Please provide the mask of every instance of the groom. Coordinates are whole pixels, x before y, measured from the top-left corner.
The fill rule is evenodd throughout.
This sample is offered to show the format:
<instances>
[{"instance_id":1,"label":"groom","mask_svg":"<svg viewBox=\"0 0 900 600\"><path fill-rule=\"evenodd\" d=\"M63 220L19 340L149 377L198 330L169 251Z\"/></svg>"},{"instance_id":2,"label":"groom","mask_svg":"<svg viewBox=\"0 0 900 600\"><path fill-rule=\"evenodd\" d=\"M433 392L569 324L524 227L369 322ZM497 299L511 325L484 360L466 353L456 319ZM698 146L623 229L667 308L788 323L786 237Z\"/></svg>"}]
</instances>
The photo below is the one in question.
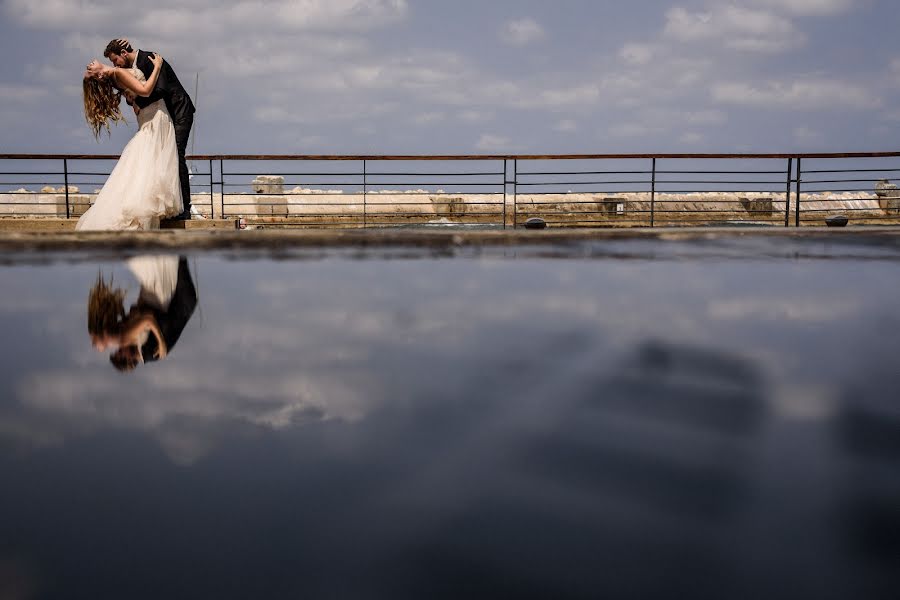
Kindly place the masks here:
<instances>
[{"instance_id":1,"label":"groom","mask_svg":"<svg viewBox=\"0 0 900 600\"><path fill-rule=\"evenodd\" d=\"M173 121L177 149L179 160L179 176L184 209L182 213L174 218L178 220L191 220L191 201L188 169L185 158L188 140L194 117L195 108L188 94L183 87L168 62L163 62L155 88L149 97L136 97L135 102L139 108L143 108L162 98ZM150 59L151 53L133 49L127 39L113 39L107 46L103 55L110 60L115 67L128 68L135 66L143 72L148 80L153 72L153 65Z\"/></svg>"}]
</instances>

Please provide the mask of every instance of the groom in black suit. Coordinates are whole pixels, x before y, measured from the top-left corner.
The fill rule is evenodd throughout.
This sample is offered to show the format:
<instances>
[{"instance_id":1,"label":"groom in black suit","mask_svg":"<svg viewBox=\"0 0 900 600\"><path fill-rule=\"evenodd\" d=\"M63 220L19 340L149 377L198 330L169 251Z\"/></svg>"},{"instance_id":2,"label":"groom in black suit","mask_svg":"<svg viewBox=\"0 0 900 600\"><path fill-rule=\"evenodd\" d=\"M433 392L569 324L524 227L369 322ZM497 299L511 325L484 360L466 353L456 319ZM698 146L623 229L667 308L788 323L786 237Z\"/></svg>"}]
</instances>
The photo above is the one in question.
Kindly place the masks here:
<instances>
[{"instance_id":1,"label":"groom in black suit","mask_svg":"<svg viewBox=\"0 0 900 600\"><path fill-rule=\"evenodd\" d=\"M178 79L168 62L164 61L154 89L149 97L136 97L135 102L139 108L143 108L160 99L164 101L173 122L179 162L179 174L184 211L174 219L187 220L191 219L191 201L188 169L185 158L188 140L193 123L195 108L188 94ZM114 39L107 46L104 54L116 67L125 68L138 67L148 80L153 72L153 65L150 59L153 54L142 50L134 51L127 39Z\"/></svg>"}]
</instances>

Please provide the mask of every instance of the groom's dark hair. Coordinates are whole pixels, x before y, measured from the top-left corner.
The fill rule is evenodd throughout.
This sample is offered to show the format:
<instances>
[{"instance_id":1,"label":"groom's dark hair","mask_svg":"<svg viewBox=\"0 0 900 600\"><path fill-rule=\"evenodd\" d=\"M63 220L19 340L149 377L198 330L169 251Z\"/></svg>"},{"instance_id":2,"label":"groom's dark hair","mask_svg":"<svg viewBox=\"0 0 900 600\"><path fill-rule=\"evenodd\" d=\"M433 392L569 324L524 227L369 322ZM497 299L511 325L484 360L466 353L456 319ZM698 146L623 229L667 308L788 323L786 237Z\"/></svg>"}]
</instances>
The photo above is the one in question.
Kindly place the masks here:
<instances>
[{"instance_id":1,"label":"groom's dark hair","mask_svg":"<svg viewBox=\"0 0 900 600\"><path fill-rule=\"evenodd\" d=\"M132 52L133 49L128 40L124 38L118 38L110 41L107 46L104 52L104 57L109 57L113 55L118 55L123 52Z\"/></svg>"}]
</instances>

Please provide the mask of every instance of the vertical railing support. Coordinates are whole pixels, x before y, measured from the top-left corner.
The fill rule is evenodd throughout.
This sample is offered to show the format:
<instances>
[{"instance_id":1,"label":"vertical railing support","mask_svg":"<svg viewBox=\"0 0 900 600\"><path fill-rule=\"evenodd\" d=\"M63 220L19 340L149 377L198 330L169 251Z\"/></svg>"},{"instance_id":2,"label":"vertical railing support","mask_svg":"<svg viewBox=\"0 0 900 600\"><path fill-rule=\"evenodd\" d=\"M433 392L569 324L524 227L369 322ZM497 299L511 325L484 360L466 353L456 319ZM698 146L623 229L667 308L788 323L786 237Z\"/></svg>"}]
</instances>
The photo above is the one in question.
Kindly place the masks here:
<instances>
[{"instance_id":1,"label":"vertical railing support","mask_svg":"<svg viewBox=\"0 0 900 600\"><path fill-rule=\"evenodd\" d=\"M221 203L222 217L223 219L227 218L225 207L225 181L224 164L222 159L219 159L220 173L220 180L219 182L221 195L222 205Z\"/></svg>"},{"instance_id":2,"label":"vertical railing support","mask_svg":"<svg viewBox=\"0 0 900 600\"><path fill-rule=\"evenodd\" d=\"M513 159L513 229L515 230L517 227L517 159Z\"/></svg>"},{"instance_id":3,"label":"vertical railing support","mask_svg":"<svg viewBox=\"0 0 900 600\"><path fill-rule=\"evenodd\" d=\"M796 227L800 227L801 215L801 191L802 169L801 158L797 156L796 185L796 201L795 224Z\"/></svg>"},{"instance_id":4,"label":"vertical railing support","mask_svg":"<svg viewBox=\"0 0 900 600\"><path fill-rule=\"evenodd\" d=\"M655 205L656 183L656 158L652 158L651 195L650 218L650 226L653 227L655 226Z\"/></svg>"},{"instance_id":5,"label":"vertical railing support","mask_svg":"<svg viewBox=\"0 0 900 600\"><path fill-rule=\"evenodd\" d=\"M210 218L213 219L215 218L214 203L214 192L213 169L213 163L212 159L209 159L209 164L210 198Z\"/></svg>"},{"instance_id":6,"label":"vertical railing support","mask_svg":"<svg viewBox=\"0 0 900 600\"><path fill-rule=\"evenodd\" d=\"M508 160L504 158L503 163L503 175L502 179L503 187L503 204L502 208L503 216L503 229L505 230L507 226L507 166Z\"/></svg>"},{"instance_id":7,"label":"vertical railing support","mask_svg":"<svg viewBox=\"0 0 900 600\"><path fill-rule=\"evenodd\" d=\"M367 162L364 158L363 163L363 223L364 229L367 228Z\"/></svg>"},{"instance_id":8,"label":"vertical railing support","mask_svg":"<svg viewBox=\"0 0 900 600\"><path fill-rule=\"evenodd\" d=\"M786 180L785 212L785 219L784 223L785 227L789 227L790 223L790 210L791 188L792 178L793 162L793 158L788 158Z\"/></svg>"},{"instance_id":9,"label":"vertical railing support","mask_svg":"<svg viewBox=\"0 0 900 600\"><path fill-rule=\"evenodd\" d=\"M64 167L64 185L65 195L66 215L66 219L70 219L70 208L69 191L68 176L67 159L63 159Z\"/></svg>"}]
</instances>

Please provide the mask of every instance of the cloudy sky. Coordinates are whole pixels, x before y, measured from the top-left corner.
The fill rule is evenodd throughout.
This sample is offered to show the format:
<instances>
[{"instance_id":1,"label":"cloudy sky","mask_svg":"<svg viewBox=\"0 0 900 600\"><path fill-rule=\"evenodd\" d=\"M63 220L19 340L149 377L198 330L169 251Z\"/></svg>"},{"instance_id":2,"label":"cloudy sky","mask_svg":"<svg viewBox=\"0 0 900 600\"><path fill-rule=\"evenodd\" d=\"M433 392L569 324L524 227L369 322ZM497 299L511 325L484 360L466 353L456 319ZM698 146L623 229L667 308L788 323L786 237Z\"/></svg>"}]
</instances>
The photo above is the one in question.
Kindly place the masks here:
<instances>
[{"instance_id":1,"label":"cloudy sky","mask_svg":"<svg viewBox=\"0 0 900 600\"><path fill-rule=\"evenodd\" d=\"M199 153L346 153L842 151L896 150L900 142L900 16L894 0L642 0L635 2L604 0L247 0L228 2L217 0L2 0L0 27L0 125L3 131L2 152L118 152L133 132L134 121L97 145L83 120L79 85L83 66L114 37L127 36L139 48L161 50L192 94L199 74L194 150Z\"/></svg>"}]
</instances>

